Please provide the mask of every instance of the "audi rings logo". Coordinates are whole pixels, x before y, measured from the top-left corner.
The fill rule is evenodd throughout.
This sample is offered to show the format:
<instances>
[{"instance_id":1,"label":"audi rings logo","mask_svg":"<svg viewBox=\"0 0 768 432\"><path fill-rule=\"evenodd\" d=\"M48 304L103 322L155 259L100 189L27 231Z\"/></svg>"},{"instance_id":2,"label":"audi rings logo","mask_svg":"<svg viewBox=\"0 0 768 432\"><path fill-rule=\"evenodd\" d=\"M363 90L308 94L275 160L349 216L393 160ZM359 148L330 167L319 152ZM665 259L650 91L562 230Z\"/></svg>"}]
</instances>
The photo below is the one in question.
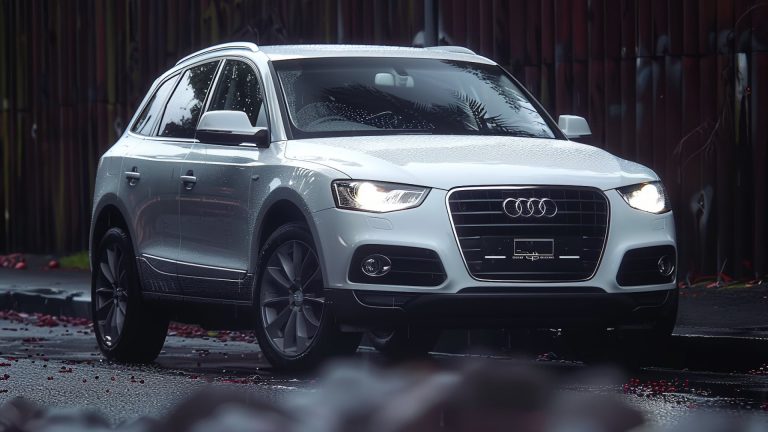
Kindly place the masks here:
<instances>
[{"instance_id":1,"label":"audi rings logo","mask_svg":"<svg viewBox=\"0 0 768 432\"><path fill-rule=\"evenodd\" d=\"M556 215L558 211L556 203L552 200L548 198L508 198L503 203L503 209L506 214L513 218L522 217L552 217Z\"/></svg>"}]
</instances>

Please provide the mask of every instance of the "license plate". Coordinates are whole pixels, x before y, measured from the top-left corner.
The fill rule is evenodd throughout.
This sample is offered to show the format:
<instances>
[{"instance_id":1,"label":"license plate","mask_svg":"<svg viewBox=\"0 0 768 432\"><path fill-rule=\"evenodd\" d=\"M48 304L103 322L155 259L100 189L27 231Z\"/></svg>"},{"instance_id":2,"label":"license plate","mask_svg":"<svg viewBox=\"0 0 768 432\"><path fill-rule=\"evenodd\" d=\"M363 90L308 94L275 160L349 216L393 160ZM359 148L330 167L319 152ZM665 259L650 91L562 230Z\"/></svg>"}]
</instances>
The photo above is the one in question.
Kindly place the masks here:
<instances>
[{"instance_id":1,"label":"license plate","mask_svg":"<svg viewBox=\"0 0 768 432\"><path fill-rule=\"evenodd\" d=\"M554 239L514 239L514 256L519 257L554 257Z\"/></svg>"}]
</instances>

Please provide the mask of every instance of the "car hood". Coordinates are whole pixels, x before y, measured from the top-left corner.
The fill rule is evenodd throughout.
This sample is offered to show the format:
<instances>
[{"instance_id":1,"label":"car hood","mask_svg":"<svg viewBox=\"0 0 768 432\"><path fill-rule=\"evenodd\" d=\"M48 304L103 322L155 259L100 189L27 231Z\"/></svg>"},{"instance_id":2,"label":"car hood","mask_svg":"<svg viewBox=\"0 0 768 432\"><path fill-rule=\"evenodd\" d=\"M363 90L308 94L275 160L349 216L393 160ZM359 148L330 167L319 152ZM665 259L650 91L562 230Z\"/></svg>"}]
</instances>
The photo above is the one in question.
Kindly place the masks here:
<instances>
[{"instance_id":1,"label":"car hood","mask_svg":"<svg viewBox=\"0 0 768 432\"><path fill-rule=\"evenodd\" d=\"M624 160L596 147L563 140L488 136L392 135L369 137L342 137L294 140L288 142L285 154L287 158L318 163L340 171L352 178L419 185L448 190L460 186L495 185L570 185L595 187L605 190L627 185L659 179L653 171L639 164Z\"/></svg>"}]
</instances>

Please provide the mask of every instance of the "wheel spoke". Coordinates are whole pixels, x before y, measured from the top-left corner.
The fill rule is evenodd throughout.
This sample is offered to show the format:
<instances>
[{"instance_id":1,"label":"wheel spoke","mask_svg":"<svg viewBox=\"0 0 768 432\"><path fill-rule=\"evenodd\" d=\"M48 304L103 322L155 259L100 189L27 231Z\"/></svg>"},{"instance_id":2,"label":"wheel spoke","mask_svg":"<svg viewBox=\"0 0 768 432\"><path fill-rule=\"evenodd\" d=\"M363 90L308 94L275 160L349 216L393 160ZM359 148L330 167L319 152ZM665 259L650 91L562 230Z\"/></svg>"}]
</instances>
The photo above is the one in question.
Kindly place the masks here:
<instances>
[{"instance_id":1,"label":"wheel spoke","mask_svg":"<svg viewBox=\"0 0 768 432\"><path fill-rule=\"evenodd\" d=\"M316 329L320 326L320 320L314 310L311 306L305 304L302 308L302 312L307 321L310 325Z\"/></svg>"},{"instance_id":2,"label":"wheel spoke","mask_svg":"<svg viewBox=\"0 0 768 432\"><path fill-rule=\"evenodd\" d=\"M127 303L124 301L117 300L117 305L119 309L123 315L124 318L127 314L126 309L127 311Z\"/></svg>"},{"instance_id":3,"label":"wheel spoke","mask_svg":"<svg viewBox=\"0 0 768 432\"><path fill-rule=\"evenodd\" d=\"M115 274L118 278L119 281L122 281L122 277L126 272L126 267L124 262L125 254L122 249L118 249L117 252L119 257L117 258L115 266L116 266L115 270Z\"/></svg>"},{"instance_id":4,"label":"wheel spoke","mask_svg":"<svg viewBox=\"0 0 768 432\"><path fill-rule=\"evenodd\" d=\"M119 275L117 276L119 284L125 286L125 278L127 274L127 270L124 268L123 267L120 271Z\"/></svg>"},{"instance_id":5,"label":"wheel spoke","mask_svg":"<svg viewBox=\"0 0 768 432\"><path fill-rule=\"evenodd\" d=\"M291 307L287 307L282 310L272 322L268 323L265 329L269 336L274 339L282 336L281 333L291 315Z\"/></svg>"},{"instance_id":6,"label":"wheel spoke","mask_svg":"<svg viewBox=\"0 0 768 432\"><path fill-rule=\"evenodd\" d=\"M309 337L306 324L305 318L303 313L297 310L296 317L296 349L297 353L303 352L308 345Z\"/></svg>"},{"instance_id":7,"label":"wheel spoke","mask_svg":"<svg viewBox=\"0 0 768 432\"><path fill-rule=\"evenodd\" d=\"M297 325L296 327L298 313L295 309L289 308L291 312L284 331L283 340L283 346L284 350L288 350L290 348L297 349Z\"/></svg>"},{"instance_id":8,"label":"wheel spoke","mask_svg":"<svg viewBox=\"0 0 768 432\"><path fill-rule=\"evenodd\" d=\"M99 306L98 307L96 311L97 319L101 316L103 315L104 311L113 306L114 298L110 298L106 300Z\"/></svg>"},{"instance_id":9,"label":"wheel spoke","mask_svg":"<svg viewBox=\"0 0 768 432\"><path fill-rule=\"evenodd\" d=\"M114 294L114 290L110 288L103 287L97 289L96 292L97 295L103 297L109 297L111 298Z\"/></svg>"},{"instance_id":10,"label":"wheel spoke","mask_svg":"<svg viewBox=\"0 0 768 432\"><path fill-rule=\"evenodd\" d=\"M106 253L107 251L107 261L110 272L112 276L112 282L116 282L116 275L118 275L117 266L117 249L113 249L108 247Z\"/></svg>"},{"instance_id":11,"label":"wheel spoke","mask_svg":"<svg viewBox=\"0 0 768 432\"><path fill-rule=\"evenodd\" d=\"M284 288L287 289L292 285L283 275L281 269L276 267L268 267L268 273L271 277L275 281Z\"/></svg>"},{"instance_id":12,"label":"wheel spoke","mask_svg":"<svg viewBox=\"0 0 768 432\"><path fill-rule=\"evenodd\" d=\"M290 297L274 297L276 298L267 299L263 301L263 307L274 307L279 304L286 303L290 301Z\"/></svg>"},{"instance_id":13,"label":"wheel spoke","mask_svg":"<svg viewBox=\"0 0 768 432\"><path fill-rule=\"evenodd\" d=\"M307 253L304 255L303 259L300 264L299 269L299 274L302 279L300 280L305 281L304 276L306 275L307 263L312 260L314 260L314 253L311 249L307 249Z\"/></svg>"},{"instance_id":14,"label":"wheel spoke","mask_svg":"<svg viewBox=\"0 0 768 432\"><path fill-rule=\"evenodd\" d=\"M317 305L323 306L325 302L325 298L323 297L314 297L306 296L303 298L304 302L311 302Z\"/></svg>"},{"instance_id":15,"label":"wheel spoke","mask_svg":"<svg viewBox=\"0 0 768 432\"><path fill-rule=\"evenodd\" d=\"M302 308L302 314L305 320L305 324L308 332L308 337L313 337L315 334L320 324L319 320L318 320L310 306L304 305Z\"/></svg>"},{"instance_id":16,"label":"wheel spoke","mask_svg":"<svg viewBox=\"0 0 768 432\"><path fill-rule=\"evenodd\" d=\"M318 268L317 264L317 260L314 253L310 252L304 259L301 264L299 274L301 278L302 284L310 280L314 277L316 272ZM309 278L305 277L309 274Z\"/></svg>"},{"instance_id":17,"label":"wheel spoke","mask_svg":"<svg viewBox=\"0 0 768 432\"><path fill-rule=\"evenodd\" d=\"M103 275L107 280L110 284L114 284L115 280L115 278L109 267L109 265L105 262L101 262L100 264L100 268Z\"/></svg>"},{"instance_id":18,"label":"wheel spoke","mask_svg":"<svg viewBox=\"0 0 768 432\"><path fill-rule=\"evenodd\" d=\"M281 248L277 250L277 255L280 262L283 270L289 281L295 280L294 264L284 251Z\"/></svg>"},{"instance_id":19,"label":"wheel spoke","mask_svg":"<svg viewBox=\"0 0 768 432\"><path fill-rule=\"evenodd\" d=\"M303 249L303 245L299 242L293 242L293 256L292 263L294 274L292 280L300 282L302 275L301 270L304 262Z\"/></svg>"},{"instance_id":20,"label":"wheel spoke","mask_svg":"<svg viewBox=\"0 0 768 432\"><path fill-rule=\"evenodd\" d=\"M110 324L112 330L111 334L115 336L116 339L119 332L119 328L117 324L118 320L119 311L117 307L117 303L113 301L113 306L110 312L111 313L111 317Z\"/></svg>"},{"instance_id":21,"label":"wheel spoke","mask_svg":"<svg viewBox=\"0 0 768 432\"><path fill-rule=\"evenodd\" d=\"M305 280L302 286L302 290L305 290L308 285L317 278L320 274L320 269L319 264L314 270L312 274L309 278Z\"/></svg>"},{"instance_id":22,"label":"wheel spoke","mask_svg":"<svg viewBox=\"0 0 768 432\"><path fill-rule=\"evenodd\" d=\"M115 313L115 324L116 334L119 334L122 329L124 324L125 316L124 309L121 307L120 302L117 302L117 307Z\"/></svg>"},{"instance_id":23,"label":"wheel spoke","mask_svg":"<svg viewBox=\"0 0 768 432\"><path fill-rule=\"evenodd\" d=\"M111 302L110 308L103 322L104 327L103 328L105 335L110 335L114 334L112 330L113 330L112 324L114 320L114 316L115 312L114 302Z\"/></svg>"}]
</instances>

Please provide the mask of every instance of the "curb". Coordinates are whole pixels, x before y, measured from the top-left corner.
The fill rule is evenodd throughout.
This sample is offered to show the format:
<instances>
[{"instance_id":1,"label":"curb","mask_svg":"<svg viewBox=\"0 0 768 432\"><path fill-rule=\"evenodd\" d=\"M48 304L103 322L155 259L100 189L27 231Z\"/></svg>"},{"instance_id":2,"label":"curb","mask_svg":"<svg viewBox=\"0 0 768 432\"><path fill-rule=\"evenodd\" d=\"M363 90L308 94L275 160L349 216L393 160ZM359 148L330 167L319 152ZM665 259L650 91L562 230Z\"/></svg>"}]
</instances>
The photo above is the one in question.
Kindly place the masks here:
<instances>
[{"instance_id":1,"label":"curb","mask_svg":"<svg viewBox=\"0 0 768 432\"><path fill-rule=\"evenodd\" d=\"M40 313L58 316L65 316L77 318L91 318L91 301L78 292L73 293L61 290L42 288L34 290L20 291L9 290L5 291L0 291L0 310L15 310L19 312L30 313Z\"/></svg>"}]
</instances>

